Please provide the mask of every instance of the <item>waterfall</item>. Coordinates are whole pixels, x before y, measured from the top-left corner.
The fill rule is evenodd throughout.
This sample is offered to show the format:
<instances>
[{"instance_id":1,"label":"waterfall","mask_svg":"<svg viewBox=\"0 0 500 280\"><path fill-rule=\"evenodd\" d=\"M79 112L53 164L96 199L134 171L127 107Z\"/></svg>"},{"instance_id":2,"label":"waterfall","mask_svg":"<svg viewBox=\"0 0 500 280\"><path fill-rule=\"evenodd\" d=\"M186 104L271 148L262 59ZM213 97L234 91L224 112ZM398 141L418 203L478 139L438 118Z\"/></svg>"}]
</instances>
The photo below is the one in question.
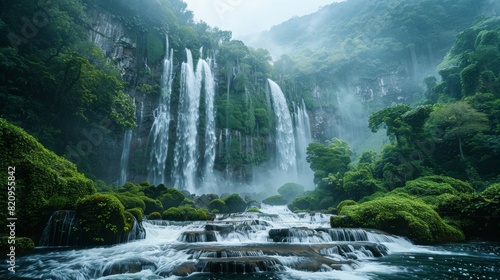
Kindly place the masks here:
<instances>
[{"instance_id":1,"label":"waterfall","mask_svg":"<svg viewBox=\"0 0 500 280\"><path fill-rule=\"evenodd\" d=\"M77 241L73 232L79 228L78 220L74 211L60 210L53 213L50 217L42 234L40 241L40 246L72 246L76 245Z\"/></svg>"},{"instance_id":2,"label":"waterfall","mask_svg":"<svg viewBox=\"0 0 500 280\"><path fill-rule=\"evenodd\" d=\"M120 173L119 186L123 186L126 183L127 179L128 164L129 160L130 149L132 137L132 130L130 129L125 132L123 140L123 147L120 162Z\"/></svg>"},{"instance_id":3,"label":"waterfall","mask_svg":"<svg viewBox=\"0 0 500 280\"><path fill-rule=\"evenodd\" d=\"M214 106L215 100L215 85L214 78L210 69L211 60L205 61L200 59L199 64L201 63L203 71L204 76L205 88L205 101L206 105L205 120L205 143L204 164L205 164L203 177L205 184L209 183L213 183L213 170L215 159L215 149L217 141L215 131L216 126L215 123L215 110Z\"/></svg>"},{"instance_id":4,"label":"waterfall","mask_svg":"<svg viewBox=\"0 0 500 280\"><path fill-rule=\"evenodd\" d=\"M166 54L163 63L163 71L161 81L161 94L158 107L153 111L154 121L150 131L149 138L152 144L152 149L150 155L150 162L148 166L148 181L153 184L157 185L165 182L165 169L168 150L169 134L169 130L171 118L170 111L170 102L172 89L173 75L173 49L169 49L168 37L166 40Z\"/></svg>"},{"instance_id":5,"label":"waterfall","mask_svg":"<svg viewBox=\"0 0 500 280\"><path fill-rule=\"evenodd\" d=\"M292 120L285 97L280 87L272 80L268 79L272 97L272 103L276 120L276 133L277 165L279 169L296 176L296 156L295 143Z\"/></svg>"},{"instance_id":6,"label":"waterfall","mask_svg":"<svg viewBox=\"0 0 500 280\"><path fill-rule=\"evenodd\" d=\"M204 175L210 175L212 171L215 157L215 145L216 141L215 132L214 100L215 88L215 82L208 62L201 57L197 63L196 72L194 71L192 54L190 50L186 48L187 62L182 63L181 74L181 87L179 99L178 118L176 134L177 135L176 144L174 152L174 173L175 187L178 189L184 189L194 193L196 180L201 154L198 141L198 123L200 115L199 109L202 90L205 94L206 109L205 146L204 156L205 168Z\"/></svg>"},{"instance_id":7,"label":"waterfall","mask_svg":"<svg viewBox=\"0 0 500 280\"><path fill-rule=\"evenodd\" d=\"M301 179L304 179L304 182L300 182L301 184L308 185L312 184L313 180L313 172L310 168L306 160L307 155L306 153L308 144L312 142L312 137L309 116L306 109L304 100L302 100L301 105L295 105L295 112L294 116L295 128L295 138L297 157L297 169Z\"/></svg>"}]
</instances>

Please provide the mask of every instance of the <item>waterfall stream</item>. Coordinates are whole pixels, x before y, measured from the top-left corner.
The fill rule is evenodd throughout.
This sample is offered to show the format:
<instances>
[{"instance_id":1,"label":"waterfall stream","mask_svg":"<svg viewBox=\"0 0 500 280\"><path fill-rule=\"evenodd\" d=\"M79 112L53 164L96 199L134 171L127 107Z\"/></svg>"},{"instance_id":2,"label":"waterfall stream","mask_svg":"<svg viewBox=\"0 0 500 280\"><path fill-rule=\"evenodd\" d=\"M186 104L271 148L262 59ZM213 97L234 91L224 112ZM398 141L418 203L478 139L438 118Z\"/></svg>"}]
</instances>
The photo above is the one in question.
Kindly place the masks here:
<instances>
[{"instance_id":1,"label":"waterfall stream","mask_svg":"<svg viewBox=\"0 0 500 280\"><path fill-rule=\"evenodd\" d=\"M432 277L439 274L442 279L469 279L473 276L484 275L488 279L496 279L500 274L500 250L486 244L470 245L460 250L448 247L428 247L416 246L404 238L369 229L338 229L329 227L329 214L310 213L294 214L284 206L261 206L260 213L218 214L214 221L180 222L157 220L143 222L147 238L119 245L86 249L60 249L48 251L44 248L37 249L33 254L16 259L17 268L15 276L19 279L176 279L245 279L437 279ZM71 224L72 218L64 211L53 219L63 219L66 225ZM479 251L472 252L475 245L485 247L483 256ZM458 267L467 267L468 271L453 271L454 264ZM10 279L5 273L5 268L0 274L1 279ZM65 245L62 240L54 245ZM456 265L465 260L467 264ZM435 258L439 263L432 263ZM470 247L471 253L465 249Z\"/></svg>"},{"instance_id":2,"label":"waterfall stream","mask_svg":"<svg viewBox=\"0 0 500 280\"><path fill-rule=\"evenodd\" d=\"M148 181L155 185L165 183L165 170L168 151L169 137L169 131L171 118L170 105L172 89L173 75L173 49L169 49L168 37L166 40L166 53L163 62L163 70L161 82L161 94L158 107L153 111L154 121L149 136L149 141L152 146L150 157L150 162L148 166Z\"/></svg>"}]
</instances>

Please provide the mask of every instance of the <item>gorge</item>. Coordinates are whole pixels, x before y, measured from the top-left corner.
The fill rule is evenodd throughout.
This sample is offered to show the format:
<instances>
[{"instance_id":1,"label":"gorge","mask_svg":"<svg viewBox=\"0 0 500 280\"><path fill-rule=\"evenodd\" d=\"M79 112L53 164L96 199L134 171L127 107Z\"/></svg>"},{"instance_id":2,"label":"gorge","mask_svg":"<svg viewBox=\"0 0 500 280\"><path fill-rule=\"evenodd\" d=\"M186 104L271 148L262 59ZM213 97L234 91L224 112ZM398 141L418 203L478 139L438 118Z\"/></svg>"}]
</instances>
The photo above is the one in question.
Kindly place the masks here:
<instances>
[{"instance_id":1,"label":"gorge","mask_svg":"<svg viewBox=\"0 0 500 280\"><path fill-rule=\"evenodd\" d=\"M0 279L488 279L500 278L500 48L500 4L493 0L436 0L414 1L392 0L361 0L333 1L309 15L294 17L257 34L234 38L231 32L201 21L183 0L7 0L0 3L0 165L0 181L7 184L0 197L0 248L10 253L0 267Z\"/></svg>"}]
</instances>

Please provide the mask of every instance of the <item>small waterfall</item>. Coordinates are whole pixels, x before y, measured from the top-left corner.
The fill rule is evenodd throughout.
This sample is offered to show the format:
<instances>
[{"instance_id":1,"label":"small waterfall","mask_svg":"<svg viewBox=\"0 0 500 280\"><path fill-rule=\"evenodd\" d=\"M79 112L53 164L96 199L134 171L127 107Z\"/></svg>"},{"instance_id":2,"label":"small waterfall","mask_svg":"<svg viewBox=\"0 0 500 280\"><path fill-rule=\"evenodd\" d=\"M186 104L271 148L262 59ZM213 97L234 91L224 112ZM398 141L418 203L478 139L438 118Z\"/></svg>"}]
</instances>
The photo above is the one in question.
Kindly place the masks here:
<instances>
[{"instance_id":1,"label":"small waterfall","mask_svg":"<svg viewBox=\"0 0 500 280\"><path fill-rule=\"evenodd\" d=\"M150 131L149 138L151 142L152 146L150 157L150 162L148 166L148 181L153 184L157 185L165 182L165 171L168 148L170 123L171 119L170 110L170 105L173 77L173 49L169 49L168 37L166 40L166 54L163 63L163 70L161 82L161 95L158 107L153 111L154 121Z\"/></svg>"},{"instance_id":2,"label":"small waterfall","mask_svg":"<svg viewBox=\"0 0 500 280\"><path fill-rule=\"evenodd\" d=\"M201 155L204 154L205 166L204 174L208 176L212 173L215 156L215 145L216 141L215 132L214 99L215 89L214 78L211 71L209 63L205 59L200 58L197 64L196 73L194 69L192 55L190 50L186 48L187 62L182 63L181 76L181 88L179 102L176 145L174 152L174 173L175 187L178 189L184 189L193 193L195 190L196 180L199 168L198 163L201 159ZM205 94L206 108L205 116L206 116L205 150L203 154L199 149L198 136L198 123L200 115L199 109L202 90Z\"/></svg>"},{"instance_id":3,"label":"small waterfall","mask_svg":"<svg viewBox=\"0 0 500 280\"><path fill-rule=\"evenodd\" d=\"M75 246L77 241L76 237L74 233L79 227L78 220L74 211L64 210L60 210L53 213L50 217L42 234L40 241L40 246Z\"/></svg>"},{"instance_id":4,"label":"small waterfall","mask_svg":"<svg viewBox=\"0 0 500 280\"><path fill-rule=\"evenodd\" d=\"M279 169L292 175L296 175L296 156L295 143L292 120L285 97L280 87L272 80L268 79L272 97L272 103L276 120L276 135L277 161L277 165Z\"/></svg>"},{"instance_id":5,"label":"small waterfall","mask_svg":"<svg viewBox=\"0 0 500 280\"><path fill-rule=\"evenodd\" d=\"M119 186L123 186L126 183L127 179L128 166L132 136L132 129L131 131L130 129L125 132L123 140L123 147L120 162L120 173Z\"/></svg>"}]
</instances>

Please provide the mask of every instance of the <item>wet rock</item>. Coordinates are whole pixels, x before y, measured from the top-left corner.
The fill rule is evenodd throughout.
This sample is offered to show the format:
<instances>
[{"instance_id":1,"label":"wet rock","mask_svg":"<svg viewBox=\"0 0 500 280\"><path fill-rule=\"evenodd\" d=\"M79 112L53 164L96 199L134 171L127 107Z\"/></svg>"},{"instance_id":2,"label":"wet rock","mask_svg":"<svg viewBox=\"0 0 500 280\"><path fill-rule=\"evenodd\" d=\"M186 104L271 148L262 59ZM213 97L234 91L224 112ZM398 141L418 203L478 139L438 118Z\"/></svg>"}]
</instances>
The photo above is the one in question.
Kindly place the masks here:
<instances>
[{"instance_id":1,"label":"wet rock","mask_svg":"<svg viewBox=\"0 0 500 280\"><path fill-rule=\"evenodd\" d=\"M184 242L192 243L199 242L214 242L218 241L216 236L215 231L208 231L204 230L206 231L191 231L183 232L180 237L180 240Z\"/></svg>"}]
</instances>

